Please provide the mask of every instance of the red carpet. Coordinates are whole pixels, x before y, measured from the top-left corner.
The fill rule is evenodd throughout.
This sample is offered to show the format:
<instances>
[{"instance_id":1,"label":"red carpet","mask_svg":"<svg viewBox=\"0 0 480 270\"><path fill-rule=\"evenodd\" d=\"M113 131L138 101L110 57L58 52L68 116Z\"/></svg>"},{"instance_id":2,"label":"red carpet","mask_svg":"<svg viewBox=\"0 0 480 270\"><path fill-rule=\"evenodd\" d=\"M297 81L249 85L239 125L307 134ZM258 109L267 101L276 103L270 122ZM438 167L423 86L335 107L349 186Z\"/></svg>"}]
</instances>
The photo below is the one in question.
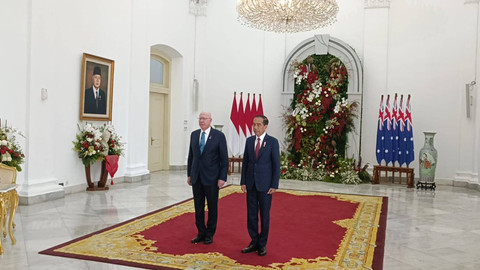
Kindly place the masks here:
<instances>
[{"instance_id":1,"label":"red carpet","mask_svg":"<svg viewBox=\"0 0 480 270\"><path fill-rule=\"evenodd\" d=\"M259 257L256 253L244 254L240 252L250 241L246 227L246 194L239 193L239 186L231 186L221 190L222 197L219 202L219 217L217 231L212 245L191 244L190 240L197 234L194 223L193 202L189 200L72 241L41 252L45 254L106 262L141 267L160 269L184 269L188 267L229 269L235 267L242 269L300 269L337 268L362 269L366 266L375 269L382 269L387 207L387 198L380 197L281 190L274 195L271 213L271 227L266 257Z\"/></svg>"}]
</instances>

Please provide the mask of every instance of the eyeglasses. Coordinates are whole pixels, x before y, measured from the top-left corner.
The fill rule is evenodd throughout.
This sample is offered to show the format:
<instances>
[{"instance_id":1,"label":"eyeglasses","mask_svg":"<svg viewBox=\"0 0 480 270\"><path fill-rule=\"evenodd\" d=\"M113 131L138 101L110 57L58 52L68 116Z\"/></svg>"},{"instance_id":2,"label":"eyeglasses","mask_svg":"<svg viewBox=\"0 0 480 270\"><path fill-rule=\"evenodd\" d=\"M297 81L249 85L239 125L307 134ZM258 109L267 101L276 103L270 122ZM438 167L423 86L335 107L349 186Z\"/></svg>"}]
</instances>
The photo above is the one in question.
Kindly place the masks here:
<instances>
[{"instance_id":1,"label":"eyeglasses","mask_svg":"<svg viewBox=\"0 0 480 270\"><path fill-rule=\"evenodd\" d=\"M212 118L206 118L200 117L202 118L198 118L198 120L203 121L205 121L210 119Z\"/></svg>"}]
</instances>

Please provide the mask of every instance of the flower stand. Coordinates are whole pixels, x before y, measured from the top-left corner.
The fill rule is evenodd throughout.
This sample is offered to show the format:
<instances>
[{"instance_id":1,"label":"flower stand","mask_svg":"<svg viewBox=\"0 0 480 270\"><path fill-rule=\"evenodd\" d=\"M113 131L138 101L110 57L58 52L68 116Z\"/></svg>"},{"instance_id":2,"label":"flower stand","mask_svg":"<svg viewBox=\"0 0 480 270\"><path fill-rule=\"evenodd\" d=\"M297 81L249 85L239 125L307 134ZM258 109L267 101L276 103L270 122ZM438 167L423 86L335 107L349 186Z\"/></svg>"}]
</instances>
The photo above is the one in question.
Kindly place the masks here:
<instances>
[{"instance_id":1,"label":"flower stand","mask_svg":"<svg viewBox=\"0 0 480 270\"><path fill-rule=\"evenodd\" d=\"M94 186L94 184L91 179L90 166L85 166L85 168L86 178L88 186L86 190L89 191L93 191L108 190L109 188L110 187L106 186L106 182L108 175L106 169L106 160L102 161L102 169L100 179L98 182L97 187Z\"/></svg>"}]
</instances>

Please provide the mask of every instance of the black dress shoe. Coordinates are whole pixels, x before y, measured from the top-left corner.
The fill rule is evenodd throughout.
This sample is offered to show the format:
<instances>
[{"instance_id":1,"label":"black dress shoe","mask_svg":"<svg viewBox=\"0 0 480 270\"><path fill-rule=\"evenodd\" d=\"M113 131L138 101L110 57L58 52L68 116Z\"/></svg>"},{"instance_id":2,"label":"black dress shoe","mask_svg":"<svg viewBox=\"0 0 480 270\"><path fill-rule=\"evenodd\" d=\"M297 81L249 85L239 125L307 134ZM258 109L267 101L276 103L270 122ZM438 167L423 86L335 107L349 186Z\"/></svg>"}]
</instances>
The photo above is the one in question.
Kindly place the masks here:
<instances>
[{"instance_id":1,"label":"black dress shoe","mask_svg":"<svg viewBox=\"0 0 480 270\"><path fill-rule=\"evenodd\" d=\"M204 242L204 244L208 245L213 243L213 238L211 237L205 237Z\"/></svg>"},{"instance_id":2,"label":"black dress shoe","mask_svg":"<svg viewBox=\"0 0 480 270\"><path fill-rule=\"evenodd\" d=\"M196 244L201 242L204 241L204 237L202 236L198 236L198 235L193 239L192 238L191 243Z\"/></svg>"},{"instance_id":3,"label":"black dress shoe","mask_svg":"<svg viewBox=\"0 0 480 270\"><path fill-rule=\"evenodd\" d=\"M258 250L258 255L261 256L265 256L267 254L266 247L259 247Z\"/></svg>"},{"instance_id":4,"label":"black dress shoe","mask_svg":"<svg viewBox=\"0 0 480 270\"><path fill-rule=\"evenodd\" d=\"M257 247L253 245L249 245L249 246L241 250L243 251L240 252L245 253L249 253L257 251Z\"/></svg>"}]
</instances>

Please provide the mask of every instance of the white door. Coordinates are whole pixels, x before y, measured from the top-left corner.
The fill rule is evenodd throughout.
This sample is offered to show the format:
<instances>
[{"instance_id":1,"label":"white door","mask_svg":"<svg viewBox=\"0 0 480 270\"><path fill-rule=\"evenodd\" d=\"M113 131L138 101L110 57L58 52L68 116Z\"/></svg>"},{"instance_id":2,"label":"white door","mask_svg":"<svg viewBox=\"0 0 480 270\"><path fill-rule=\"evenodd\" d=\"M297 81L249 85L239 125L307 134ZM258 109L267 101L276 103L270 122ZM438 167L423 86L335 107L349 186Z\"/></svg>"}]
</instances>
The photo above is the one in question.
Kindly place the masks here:
<instances>
[{"instance_id":1,"label":"white door","mask_svg":"<svg viewBox=\"0 0 480 270\"><path fill-rule=\"evenodd\" d=\"M169 95L170 91L169 74L170 61L166 58L152 53L151 58L150 86L149 117L149 159L148 164L150 172L169 169L169 121L170 117L169 110L170 106Z\"/></svg>"},{"instance_id":2,"label":"white door","mask_svg":"<svg viewBox=\"0 0 480 270\"><path fill-rule=\"evenodd\" d=\"M166 99L166 95L158 93L150 92L150 130L149 135L150 139L149 146L149 171L155 171L168 169L166 165L166 155L167 147L165 147L165 138L164 134L166 119L166 115L165 109L167 108Z\"/></svg>"}]
</instances>

